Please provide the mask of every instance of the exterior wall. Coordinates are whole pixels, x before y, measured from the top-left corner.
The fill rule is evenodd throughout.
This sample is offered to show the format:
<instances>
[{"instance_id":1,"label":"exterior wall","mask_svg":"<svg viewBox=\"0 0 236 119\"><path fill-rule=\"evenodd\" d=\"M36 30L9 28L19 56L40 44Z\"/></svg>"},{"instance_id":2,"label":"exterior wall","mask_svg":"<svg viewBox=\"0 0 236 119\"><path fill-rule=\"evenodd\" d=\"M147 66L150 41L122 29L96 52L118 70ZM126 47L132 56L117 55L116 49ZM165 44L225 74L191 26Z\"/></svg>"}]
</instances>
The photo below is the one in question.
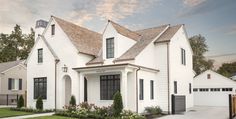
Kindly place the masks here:
<instances>
[{"instance_id":1,"label":"exterior wall","mask_svg":"<svg viewBox=\"0 0 236 119\"><path fill-rule=\"evenodd\" d=\"M203 73L199 75L194 78L194 83L193 88L198 88L198 92L194 92L194 105L214 106L228 106L228 94L235 94L236 88L236 82L217 73L210 70L208 70ZM205 92L201 92L200 93L199 88L208 88L209 91ZM214 92L210 91L210 88L220 88L220 91ZM231 88L234 90L230 91L222 91L222 88ZM207 80L207 75L210 74L212 78L208 79Z\"/></svg>"},{"instance_id":2,"label":"exterior wall","mask_svg":"<svg viewBox=\"0 0 236 119\"><path fill-rule=\"evenodd\" d=\"M157 106L158 104L157 99L158 101L158 95L156 95L160 92L157 89L158 85L158 81L157 81L158 79L156 77L157 73L156 72L152 72L144 70L140 70L138 73L138 79L140 79L143 79L144 83L143 81L144 87L143 86L144 92L144 98L143 100L139 100L139 105L138 109L139 108L138 112L141 113L144 111L145 107L152 106ZM151 99L150 96L150 81L153 80L154 82L154 99ZM139 86L138 90L138 92L140 87L139 80L138 81ZM140 92L139 93L140 95Z\"/></svg>"},{"instance_id":3,"label":"exterior wall","mask_svg":"<svg viewBox=\"0 0 236 119\"><path fill-rule=\"evenodd\" d=\"M55 82L55 73L54 75L55 69L55 63L54 58L42 39L39 39L36 43L33 50L31 52L30 58L28 59L27 66L27 107L31 107L35 108L36 99L34 99L34 78L41 77L47 77L47 99L45 100L43 100L45 109L52 109L56 106L54 104L55 98ZM40 49L38 48L43 48L43 63L37 63L38 59L37 49Z\"/></svg>"},{"instance_id":4,"label":"exterior wall","mask_svg":"<svg viewBox=\"0 0 236 119\"><path fill-rule=\"evenodd\" d=\"M190 95L189 90L189 84L190 82L192 86L193 84L193 76L192 69L193 71L192 62L192 50L188 41L188 39L186 36L186 34L183 27L181 27L173 37L171 40L169 47L170 55L169 53L170 59L170 94L174 94L174 81L177 81L177 94L175 95L185 95L186 97L186 108L189 108L193 106L193 91ZM181 64L181 48L185 49L186 55L186 65Z\"/></svg>"},{"instance_id":5,"label":"exterior wall","mask_svg":"<svg viewBox=\"0 0 236 119\"><path fill-rule=\"evenodd\" d=\"M115 58L119 57L124 53L137 42L133 40L122 35L118 33L117 32L111 24L109 23L106 28L103 35L103 50L102 48L103 52L103 59L105 59L104 64L113 64L113 62L112 62ZM106 59L106 40L107 38L111 38L114 37L114 58Z\"/></svg>"},{"instance_id":6,"label":"exterior wall","mask_svg":"<svg viewBox=\"0 0 236 119\"><path fill-rule=\"evenodd\" d=\"M27 88L26 83L27 85L27 74L26 76L27 71L25 66L22 65L24 64L20 64L7 70L5 72L0 74L0 88L1 86L0 94L25 94L25 92ZM18 79L22 79L22 90L8 90L8 78Z\"/></svg>"}]
</instances>

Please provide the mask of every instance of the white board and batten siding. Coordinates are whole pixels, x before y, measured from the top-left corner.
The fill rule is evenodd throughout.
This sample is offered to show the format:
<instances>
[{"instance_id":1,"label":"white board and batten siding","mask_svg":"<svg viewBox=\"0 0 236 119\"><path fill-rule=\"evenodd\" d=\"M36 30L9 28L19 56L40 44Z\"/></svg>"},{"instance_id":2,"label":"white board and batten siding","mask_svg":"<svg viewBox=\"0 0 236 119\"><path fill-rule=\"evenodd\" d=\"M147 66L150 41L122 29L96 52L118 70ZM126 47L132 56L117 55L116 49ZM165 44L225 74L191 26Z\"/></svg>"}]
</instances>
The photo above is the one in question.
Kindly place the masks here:
<instances>
[{"instance_id":1,"label":"white board and batten siding","mask_svg":"<svg viewBox=\"0 0 236 119\"><path fill-rule=\"evenodd\" d=\"M215 72L210 70L208 70L199 75L194 78L194 105L207 106L228 106L229 102L228 101L229 94L235 94L236 88L236 82Z\"/></svg>"}]
</instances>

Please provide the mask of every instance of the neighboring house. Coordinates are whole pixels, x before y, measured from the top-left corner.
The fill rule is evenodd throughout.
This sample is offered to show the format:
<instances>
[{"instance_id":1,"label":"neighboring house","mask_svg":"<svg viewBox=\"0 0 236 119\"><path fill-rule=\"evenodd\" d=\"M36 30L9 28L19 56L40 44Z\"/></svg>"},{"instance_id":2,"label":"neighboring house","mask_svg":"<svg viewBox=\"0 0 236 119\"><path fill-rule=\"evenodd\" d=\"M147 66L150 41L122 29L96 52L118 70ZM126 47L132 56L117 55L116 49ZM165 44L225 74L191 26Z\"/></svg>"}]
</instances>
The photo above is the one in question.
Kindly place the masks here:
<instances>
[{"instance_id":1,"label":"neighboring house","mask_svg":"<svg viewBox=\"0 0 236 119\"><path fill-rule=\"evenodd\" d=\"M122 95L124 108L134 111L143 112L144 108L148 106L155 106L159 105L165 112L171 112L171 94L186 96L186 108L193 107L193 102L192 85L193 81L192 64L192 51L185 30L184 25L178 25L174 26L166 25L136 31L132 31L109 20L103 33L104 34L100 34L81 27L56 17L52 16L48 23L41 20L37 21L36 28L36 34L42 34L37 37L33 48L27 60L28 98L28 107L35 107L36 100L39 96L43 96L44 108L54 108L61 109L64 105L68 105L71 95L75 96L78 103L85 101L100 106L107 106L112 104L112 97L115 92L120 91Z\"/></svg>"},{"instance_id":2,"label":"neighboring house","mask_svg":"<svg viewBox=\"0 0 236 119\"><path fill-rule=\"evenodd\" d=\"M213 71L209 70L208 70L200 74L194 78L193 88L194 94L194 105L207 106L228 106L229 102L228 103L229 94L235 94L236 88L236 82Z\"/></svg>"},{"instance_id":3,"label":"neighboring house","mask_svg":"<svg viewBox=\"0 0 236 119\"><path fill-rule=\"evenodd\" d=\"M230 78L235 81L236 81L236 73L234 74L230 77Z\"/></svg>"},{"instance_id":4,"label":"neighboring house","mask_svg":"<svg viewBox=\"0 0 236 119\"><path fill-rule=\"evenodd\" d=\"M7 93L9 95L9 99L13 98L12 99L10 103L8 104L17 102L16 101L16 98L15 98L17 94L20 95L24 95L27 88L26 87L26 80L27 82L26 75L27 77L26 72L27 74L26 66L24 65L24 61L20 60L16 60L18 61L14 61L8 62L0 63L0 104L5 104L7 98L6 97Z\"/></svg>"}]
</instances>

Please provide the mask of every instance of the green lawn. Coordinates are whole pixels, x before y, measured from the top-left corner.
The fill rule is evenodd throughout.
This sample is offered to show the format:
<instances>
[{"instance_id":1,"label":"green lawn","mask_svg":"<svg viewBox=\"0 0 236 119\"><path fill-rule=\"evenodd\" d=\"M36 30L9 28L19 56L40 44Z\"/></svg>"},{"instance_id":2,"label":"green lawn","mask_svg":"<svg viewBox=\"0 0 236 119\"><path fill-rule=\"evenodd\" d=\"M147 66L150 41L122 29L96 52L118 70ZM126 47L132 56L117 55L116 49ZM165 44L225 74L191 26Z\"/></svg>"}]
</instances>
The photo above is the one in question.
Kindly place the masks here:
<instances>
[{"instance_id":1,"label":"green lawn","mask_svg":"<svg viewBox=\"0 0 236 119\"><path fill-rule=\"evenodd\" d=\"M28 118L29 119L76 119L74 118L65 117L61 116L57 116L53 115L54 116L44 116L40 117Z\"/></svg>"},{"instance_id":2,"label":"green lawn","mask_svg":"<svg viewBox=\"0 0 236 119\"><path fill-rule=\"evenodd\" d=\"M26 115L32 114L34 113L27 112L17 111L13 111L9 109L11 108L0 108L0 118L7 117L17 116Z\"/></svg>"}]
</instances>

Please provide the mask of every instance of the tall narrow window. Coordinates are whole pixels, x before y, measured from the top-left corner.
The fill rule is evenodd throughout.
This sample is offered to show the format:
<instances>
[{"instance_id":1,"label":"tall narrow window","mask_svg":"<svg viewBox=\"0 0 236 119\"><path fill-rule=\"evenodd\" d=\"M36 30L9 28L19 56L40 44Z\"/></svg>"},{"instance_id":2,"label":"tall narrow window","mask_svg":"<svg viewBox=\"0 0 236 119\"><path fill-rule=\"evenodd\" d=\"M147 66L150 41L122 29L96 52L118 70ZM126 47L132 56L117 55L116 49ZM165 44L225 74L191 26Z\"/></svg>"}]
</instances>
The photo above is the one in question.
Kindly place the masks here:
<instances>
[{"instance_id":1,"label":"tall narrow window","mask_svg":"<svg viewBox=\"0 0 236 119\"><path fill-rule=\"evenodd\" d=\"M154 81L152 79L150 82L150 99L154 99Z\"/></svg>"},{"instance_id":2,"label":"tall narrow window","mask_svg":"<svg viewBox=\"0 0 236 119\"><path fill-rule=\"evenodd\" d=\"M101 75L100 78L100 99L103 100L111 100L113 99L113 95L118 91L120 91L120 75L118 74L114 75Z\"/></svg>"},{"instance_id":3,"label":"tall narrow window","mask_svg":"<svg viewBox=\"0 0 236 119\"><path fill-rule=\"evenodd\" d=\"M177 81L174 81L174 94L177 94Z\"/></svg>"},{"instance_id":4,"label":"tall narrow window","mask_svg":"<svg viewBox=\"0 0 236 119\"><path fill-rule=\"evenodd\" d=\"M40 78L34 78L34 99L36 99L40 97L43 99L47 99L47 78L46 77L42 77Z\"/></svg>"},{"instance_id":5,"label":"tall narrow window","mask_svg":"<svg viewBox=\"0 0 236 119\"><path fill-rule=\"evenodd\" d=\"M192 92L192 86L190 82L189 84L189 94L193 93Z\"/></svg>"},{"instance_id":6,"label":"tall narrow window","mask_svg":"<svg viewBox=\"0 0 236 119\"><path fill-rule=\"evenodd\" d=\"M51 35L55 35L55 24L54 24L52 25L51 26Z\"/></svg>"},{"instance_id":7,"label":"tall narrow window","mask_svg":"<svg viewBox=\"0 0 236 119\"><path fill-rule=\"evenodd\" d=\"M114 58L114 38L109 38L107 39L106 40L106 55L107 59L110 58Z\"/></svg>"},{"instance_id":8,"label":"tall narrow window","mask_svg":"<svg viewBox=\"0 0 236 119\"><path fill-rule=\"evenodd\" d=\"M38 49L38 63L42 63L43 61L43 49L41 48L42 49Z\"/></svg>"},{"instance_id":9,"label":"tall narrow window","mask_svg":"<svg viewBox=\"0 0 236 119\"><path fill-rule=\"evenodd\" d=\"M181 49L181 64L186 65L186 53L184 49L182 47Z\"/></svg>"},{"instance_id":10,"label":"tall narrow window","mask_svg":"<svg viewBox=\"0 0 236 119\"><path fill-rule=\"evenodd\" d=\"M139 99L142 100L144 99L144 90L143 79L140 79L139 82L139 86L140 86L139 88L140 92L139 90L140 95L139 93Z\"/></svg>"},{"instance_id":11,"label":"tall narrow window","mask_svg":"<svg viewBox=\"0 0 236 119\"><path fill-rule=\"evenodd\" d=\"M22 79L19 79L19 90L22 90Z\"/></svg>"},{"instance_id":12,"label":"tall narrow window","mask_svg":"<svg viewBox=\"0 0 236 119\"><path fill-rule=\"evenodd\" d=\"M207 74L207 79L211 79L211 75L209 74Z\"/></svg>"}]
</instances>

